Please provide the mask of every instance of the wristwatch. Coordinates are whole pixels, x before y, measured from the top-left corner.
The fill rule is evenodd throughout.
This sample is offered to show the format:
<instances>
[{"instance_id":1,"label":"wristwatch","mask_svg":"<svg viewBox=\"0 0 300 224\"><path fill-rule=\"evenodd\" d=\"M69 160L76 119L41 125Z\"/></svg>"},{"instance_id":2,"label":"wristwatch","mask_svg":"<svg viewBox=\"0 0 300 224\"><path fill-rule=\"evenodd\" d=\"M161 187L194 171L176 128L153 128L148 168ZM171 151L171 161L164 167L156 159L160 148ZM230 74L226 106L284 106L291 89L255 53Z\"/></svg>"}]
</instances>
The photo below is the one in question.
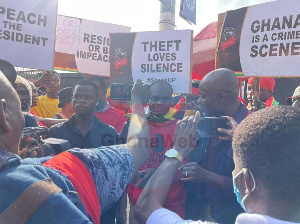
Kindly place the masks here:
<instances>
[{"instance_id":1,"label":"wristwatch","mask_svg":"<svg viewBox=\"0 0 300 224\"><path fill-rule=\"evenodd\" d=\"M172 148L172 149L167 150L165 154L166 157L171 158L175 158L179 160L181 162L183 161L183 157L177 152L177 150Z\"/></svg>"}]
</instances>

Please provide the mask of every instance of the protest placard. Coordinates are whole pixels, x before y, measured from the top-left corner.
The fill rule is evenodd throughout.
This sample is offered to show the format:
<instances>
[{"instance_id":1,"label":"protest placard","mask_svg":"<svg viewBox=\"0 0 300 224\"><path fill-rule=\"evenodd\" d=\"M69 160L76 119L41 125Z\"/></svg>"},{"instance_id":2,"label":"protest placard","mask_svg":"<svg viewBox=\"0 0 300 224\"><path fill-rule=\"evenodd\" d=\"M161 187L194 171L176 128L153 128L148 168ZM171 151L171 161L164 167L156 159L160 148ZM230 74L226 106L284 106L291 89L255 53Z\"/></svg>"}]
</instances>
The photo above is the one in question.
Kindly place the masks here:
<instances>
[{"instance_id":1,"label":"protest placard","mask_svg":"<svg viewBox=\"0 0 300 224\"><path fill-rule=\"evenodd\" d=\"M300 16L299 12L300 2L297 0L280 0L272 2L226 12L222 26L219 42L217 58L217 68L223 67L231 69L245 76L276 77L300 77Z\"/></svg>"},{"instance_id":2,"label":"protest placard","mask_svg":"<svg viewBox=\"0 0 300 224\"><path fill-rule=\"evenodd\" d=\"M28 0L24 1L20 0L1 0L0 5L0 59L8 61L14 65L22 67L49 70L53 69L54 50L55 42L55 31L57 14L58 0L47 1L49 0Z\"/></svg>"},{"instance_id":3,"label":"protest placard","mask_svg":"<svg viewBox=\"0 0 300 224\"><path fill-rule=\"evenodd\" d=\"M171 84L175 93L190 93L191 83L191 58L192 30L182 30L180 31L161 31L151 32L127 33L116 33L110 35L111 45L110 44L111 80L112 83L132 83L139 79L146 83L150 84L159 79L165 80Z\"/></svg>"},{"instance_id":4,"label":"protest placard","mask_svg":"<svg viewBox=\"0 0 300 224\"><path fill-rule=\"evenodd\" d=\"M58 24L56 33L57 43L56 41L55 64L55 68L75 71L86 74L109 77L110 73L109 52L109 33L120 32L124 33L130 31L129 27L93 21L63 16L58 16Z\"/></svg>"},{"instance_id":5,"label":"protest placard","mask_svg":"<svg viewBox=\"0 0 300 224\"><path fill-rule=\"evenodd\" d=\"M192 23L196 24L196 0L181 0L180 10L180 14L179 15L190 23Z\"/></svg>"},{"instance_id":6,"label":"protest placard","mask_svg":"<svg viewBox=\"0 0 300 224\"><path fill-rule=\"evenodd\" d=\"M74 54L74 56L77 52L79 38L80 24L80 19L70 17L62 16L59 15L57 18L57 24L56 31L57 33L56 38L55 51L58 52L70 54Z\"/></svg>"}]
</instances>

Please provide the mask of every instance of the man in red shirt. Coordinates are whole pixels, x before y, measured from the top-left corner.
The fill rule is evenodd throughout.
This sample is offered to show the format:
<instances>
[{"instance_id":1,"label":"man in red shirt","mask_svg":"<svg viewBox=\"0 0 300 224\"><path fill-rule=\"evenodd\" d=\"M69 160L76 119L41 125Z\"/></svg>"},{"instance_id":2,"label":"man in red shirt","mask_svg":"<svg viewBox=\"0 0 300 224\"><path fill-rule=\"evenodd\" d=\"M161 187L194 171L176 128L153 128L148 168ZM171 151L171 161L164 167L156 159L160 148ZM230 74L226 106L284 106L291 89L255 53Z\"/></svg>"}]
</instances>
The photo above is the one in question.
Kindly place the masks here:
<instances>
[{"instance_id":1,"label":"man in red shirt","mask_svg":"<svg viewBox=\"0 0 300 224\"><path fill-rule=\"evenodd\" d=\"M149 159L140 170L137 176L133 178L132 183L128 186L127 190L130 202L134 207L137 200L147 182L159 166L161 165L165 158L165 152L173 147L173 141L177 120L173 118L166 117L173 103L172 95L173 93L173 89L171 85L164 81L160 80L153 83L150 87L151 96L150 94L149 105L150 113L148 116L148 121L150 129L150 140ZM165 202L163 206L183 217L185 216L185 211L184 207L186 198L186 194L183 183L180 180L181 174L179 171L178 174L175 178L172 184ZM121 137L126 137L125 130L127 127L127 123L122 132ZM131 222L135 222L134 221L131 216ZM132 205L131 210L133 210Z\"/></svg>"},{"instance_id":2,"label":"man in red shirt","mask_svg":"<svg viewBox=\"0 0 300 224\"><path fill-rule=\"evenodd\" d=\"M106 99L106 91L105 82L104 78L97 76L92 76L90 80L94 82L97 85L98 89L98 100L97 102L95 115L100 121L109 125L110 125L115 128L118 134L122 131L124 125L127 120L125 117L125 113L124 112L113 107L109 105L108 101Z\"/></svg>"},{"instance_id":3,"label":"man in red shirt","mask_svg":"<svg viewBox=\"0 0 300 224\"><path fill-rule=\"evenodd\" d=\"M258 98L259 102L257 102L258 106L257 104L258 109L262 109L267 107L271 107L278 106L279 104L275 99L273 95L273 93L275 85L275 79L273 78L260 78L260 87L259 96ZM248 79L247 88L247 96L249 103L249 109L252 109L253 99L252 98L254 93L253 92L254 78L250 78Z\"/></svg>"}]
</instances>

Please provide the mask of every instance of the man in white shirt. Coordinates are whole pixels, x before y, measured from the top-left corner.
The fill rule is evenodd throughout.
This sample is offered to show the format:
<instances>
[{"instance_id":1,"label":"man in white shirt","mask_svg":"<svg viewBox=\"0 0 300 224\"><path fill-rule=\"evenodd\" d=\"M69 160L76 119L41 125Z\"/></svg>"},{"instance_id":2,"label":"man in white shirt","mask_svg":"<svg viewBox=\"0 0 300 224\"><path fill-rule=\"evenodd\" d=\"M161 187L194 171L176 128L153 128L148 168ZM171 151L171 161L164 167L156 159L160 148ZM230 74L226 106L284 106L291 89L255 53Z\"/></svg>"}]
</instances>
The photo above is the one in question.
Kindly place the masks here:
<instances>
[{"instance_id":1,"label":"man in white shirt","mask_svg":"<svg viewBox=\"0 0 300 224\"><path fill-rule=\"evenodd\" d=\"M234 131L233 141L233 145L235 168L233 172L233 182L236 195L238 201L247 213L239 215L236 220L235 224L248 224L252 223L259 224L277 224L300 223L300 165L299 161L300 153L300 109L293 107L280 106L276 107L264 109L254 113L248 117L236 128L236 124L231 120L232 131L227 131L230 136ZM183 120L177 124L177 139L174 143L174 149L178 152L169 155L149 181L141 194L137 203L135 212L136 218L140 223L155 224L186 224L190 223L199 224L203 224L208 222L186 220L182 220L177 214L163 208L162 206L176 170L180 167L180 161L193 150L188 144L180 144L179 138L183 137L194 136L197 125L198 113L195 118L191 117Z\"/></svg>"}]
</instances>

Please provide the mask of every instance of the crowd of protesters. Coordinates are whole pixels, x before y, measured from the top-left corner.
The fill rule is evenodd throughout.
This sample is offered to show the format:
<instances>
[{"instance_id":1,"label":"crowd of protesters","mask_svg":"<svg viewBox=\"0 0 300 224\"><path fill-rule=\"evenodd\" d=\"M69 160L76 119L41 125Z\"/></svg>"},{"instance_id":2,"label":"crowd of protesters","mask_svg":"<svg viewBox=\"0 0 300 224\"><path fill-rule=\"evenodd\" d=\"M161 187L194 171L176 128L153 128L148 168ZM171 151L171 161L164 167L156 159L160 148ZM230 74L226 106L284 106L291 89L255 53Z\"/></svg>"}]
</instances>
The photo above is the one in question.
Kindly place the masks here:
<instances>
[{"instance_id":1,"label":"crowd of protesters","mask_svg":"<svg viewBox=\"0 0 300 224\"><path fill-rule=\"evenodd\" d=\"M298 160L300 153L300 86L291 94L292 106L280 105L273 96L276 81L272 78L261 78L258 89L253 78L248 79L245 100L240 97L239 82L234 72L228 69L218 69L209 73L200 81L193 80L193 95L174 95L172 86L167 81L159 80L147 85L138 80L133 87L130 102L110 99L109 86L101 76L89 76L77 82L75 87L60 88L62 80L60 74L54 71L45 71L38 80L32 82L18 76L14 66L0 59L0 223L85 223L128 224L145 223L151 224L218 223L224 224L269 223L283 224L290 223L300 223L298 191L300 184L300 164ZM67 140L69 147L59 151L55 150L44 156L42 142L56 141ZM202 122L206 118L225 118L227 127L209 124L205 135L200 131ZM34 137L39 140L32 141L24 134L25 130L35 130L41 126L47 132ZM41 153L32 153L32 148L42 151ZM211 133L215 127L216 133Z\"/></svg>"}]
</instances>

